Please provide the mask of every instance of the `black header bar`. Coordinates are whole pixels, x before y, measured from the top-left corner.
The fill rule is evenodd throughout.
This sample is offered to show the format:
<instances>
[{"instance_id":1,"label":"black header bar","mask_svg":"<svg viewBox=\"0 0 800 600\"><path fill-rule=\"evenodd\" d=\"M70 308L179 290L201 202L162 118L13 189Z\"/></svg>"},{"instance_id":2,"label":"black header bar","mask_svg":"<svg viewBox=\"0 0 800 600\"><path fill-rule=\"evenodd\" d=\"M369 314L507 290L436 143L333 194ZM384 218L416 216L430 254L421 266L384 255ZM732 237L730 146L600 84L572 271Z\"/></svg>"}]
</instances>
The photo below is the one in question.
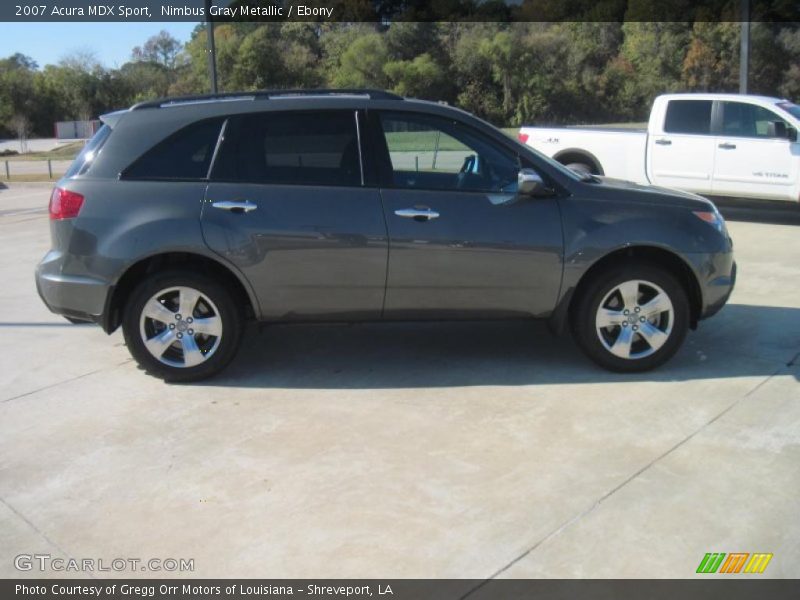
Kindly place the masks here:
<instances>
[{"instance_id":1,"label":"black header bar","mask_svg":"<svg viewBox=\"0 0 800 600\"><path fill-rule=\"evenodd\" d=\"M421 0L212 0L210 10L206 9L206 0L109 0L105 3L94 0L3 0L0 4L0 22L93 22L204 21L209 19L222 22L272 21L361 22L388 23L396 21L535 22L696 22L741 21L742 0L451 0L447 1ZM756 22L800 22L800 3L796 0L749 0L749 20Z\"/></svg>"}]
</instances>

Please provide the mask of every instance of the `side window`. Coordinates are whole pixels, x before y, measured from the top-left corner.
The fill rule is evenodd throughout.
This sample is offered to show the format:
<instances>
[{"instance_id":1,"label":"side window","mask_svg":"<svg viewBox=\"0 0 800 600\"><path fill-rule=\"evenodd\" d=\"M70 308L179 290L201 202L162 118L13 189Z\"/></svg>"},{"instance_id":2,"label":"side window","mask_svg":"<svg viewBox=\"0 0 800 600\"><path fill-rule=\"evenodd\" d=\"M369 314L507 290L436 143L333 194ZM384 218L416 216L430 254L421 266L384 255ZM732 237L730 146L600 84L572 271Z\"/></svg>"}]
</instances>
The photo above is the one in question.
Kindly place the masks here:
<instances>
[{"instance_id":1,"label":"side window","mask_svg":"<svg viewBox=\"0 0 800 600\"><path fill-rule=\"evenodd\" d=\"M122 179L163 180L206 179L224 118L215 118L194 123L178 131L153 147L126 169L122 174Z\"/></svg>"},{"instance_id":2,"label":"side window","mask_svg":"<svg viewBox=\"0 0 800 600\"><path fill-rule=\"evenodd\" d=\"M664 129L666 133L700 134L710 134L711 124L712 100L670 100L667 107Z\"/></svg>"},{"instance_id":3,"label":"side window","mask_svg":"<svg viewBox=\"0 0 800 600\"><path fill-rule=\"evenodd\" d=\"M103 124L79 153L65 174L65 177L71 177L84 174L86 172L106 141L110 136L112 132L110 126Z\"/></svg>"},{"instance_id":4,"label":"side window","mask_svg":"<svg viewBox=\"0 0 800 600\"><path fill-rule=\"evenodd\" d=\"M391 165L391 179L394 186L399 188L501 192L515 192L519 165L516 155L454 120L417 114L385 112L380 114L380 122Z\"/></svg>"},{"instance_id":5,"label":"side window","mask_svg":"<svg viewBox=\"0 0 800 600\"><path fill-rule=\"evenodd\" d=\"M788 123L771 111L759 106L738 102L723 102L722 135L745 137L756 137L769 138L768 123L777 121L782 122L789 128Z\"/></svg>"},{"instance_id":6,"label":"side window","mask_svg":"<svg viewBox=\"0 0 800 600\"><path fill-rule=\"evenodd\" d=\"M270 184L361 186L361 167L354 111L326 111L288 113L270 112L242 115L230 119L211 177L216 180Z\"/></svg>"}]
</instances>

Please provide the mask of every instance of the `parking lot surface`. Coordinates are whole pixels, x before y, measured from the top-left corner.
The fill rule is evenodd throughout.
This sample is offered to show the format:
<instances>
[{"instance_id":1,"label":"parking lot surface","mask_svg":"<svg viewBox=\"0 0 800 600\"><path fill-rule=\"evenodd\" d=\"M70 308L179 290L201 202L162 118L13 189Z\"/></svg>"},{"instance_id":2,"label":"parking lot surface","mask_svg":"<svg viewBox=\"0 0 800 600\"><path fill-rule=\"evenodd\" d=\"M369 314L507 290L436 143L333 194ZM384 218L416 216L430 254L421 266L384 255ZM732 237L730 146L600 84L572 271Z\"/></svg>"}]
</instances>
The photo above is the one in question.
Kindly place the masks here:
<instances>
[{"instance_id":1,"label":"parking lot surface","mask_svg":"<svg viewBox=\"0 0 800 600\"><path fill-rule=\"evenodd\" d=\"M163 575L213 577L610 577L691 577L706 552L767 552L775 555L761 577L800 577L800 226L730 221L740 275L729 306L688 336L685 346L668 365L650 374L622 375L602 371L583 357L569 338L553 338L542 323L475 323L252 327L233 366L223 376L200 385L170 386L141 373L130 359L119 332L109 337L93 325L73 325L47 311L36 295L32 270L49 246L46 187L16 187L0 195L0 576L86 576L82 574L14 570L13 557L23 553L79 558L192 558L195 572ZM127 571L102 576L162 575Z\"/></svg>"}]
</instances>

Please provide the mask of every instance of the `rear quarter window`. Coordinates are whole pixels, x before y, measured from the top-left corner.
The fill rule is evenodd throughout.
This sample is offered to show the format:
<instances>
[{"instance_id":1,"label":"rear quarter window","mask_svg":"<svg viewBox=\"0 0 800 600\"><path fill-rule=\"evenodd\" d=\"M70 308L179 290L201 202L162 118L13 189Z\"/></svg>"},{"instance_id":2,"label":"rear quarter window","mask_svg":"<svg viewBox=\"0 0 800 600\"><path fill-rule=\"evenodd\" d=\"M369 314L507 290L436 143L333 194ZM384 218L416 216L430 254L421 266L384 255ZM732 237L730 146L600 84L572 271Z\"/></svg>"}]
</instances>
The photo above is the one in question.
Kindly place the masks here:
<instances>
[{"instance_id":1,"label":"rear quarter window","mask_svg":"<svg viewBox=\"0 0 800 600\"><path fill-rule=\"evenodd\" d=\"M163 140L146 152L122 172L122 179L155 180L187 180L206 179L224 119L216 118L197 122L187 126Z\"/></svg>"},{"instance_id":2,"label":"rear quarter window","mask_svg":"<svg viewBox=\"0 0 800 600\"><path fill-rule=\"evenodd\" d=\"M110 136L113 130L108 126L104 124L97 131L92 138L88 141L65 173L66 178L84 174L90 167L94 159L99 153L102 147Z\"/></svg>"},{"instance_id":3,"label":"rear quarter window","mask_svg":"<svg viewBox=\"0 0 800 600\"><path fill-rule=\"evenodd\" d=\"M712 100L670 100L667 107L664 129L666 133L675 133L708 135L711 131Z\"/></svg>"}]
</instances>

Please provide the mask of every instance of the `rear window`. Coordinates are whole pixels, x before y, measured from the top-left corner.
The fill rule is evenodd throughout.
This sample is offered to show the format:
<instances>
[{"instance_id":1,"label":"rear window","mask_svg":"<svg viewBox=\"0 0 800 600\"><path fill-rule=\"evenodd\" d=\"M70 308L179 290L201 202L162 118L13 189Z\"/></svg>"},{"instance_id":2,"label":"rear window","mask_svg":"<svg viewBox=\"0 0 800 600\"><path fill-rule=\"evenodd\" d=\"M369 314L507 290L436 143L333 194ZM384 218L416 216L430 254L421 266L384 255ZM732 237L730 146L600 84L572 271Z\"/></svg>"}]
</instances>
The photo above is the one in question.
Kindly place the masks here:
<instances>
[{"instance_id":1,"label":"rear window","mask_svg":"<svg viewBox=\"0 0 800 600\"><path fill-rule=\"evenodd\" d=\"M668 102L664 131L668 133L703 134L710 134L711 126L712 100L672 100Z\"/></svg>"},{"instance_id":2,"label":"rear window","mask_svg":"<svg viewBox=\"0 0 800 600\"><path fill-rule=\"evenodd\" d=\"M229 121L212 176L215 180L272 184L359 186L361 182L361 167L354 111L323 111L311 113L259 113L232 117Z\"/></svg>"},{"instance_id":3,"label":"rear window","mask_svg":"<svg viewBox=\"0 0 800 600\"><path fill-rule=\"evenodd\" d=\"M123 172L122 177L126 179L159 180L185 180L206 179L224 118L216 118L197 122L178 131L156 145L139 158Z\"/></svg>"},{"instance_id":4,"label":"rear window","mask_svg":"<svg viewBox=\"0 0 800 600\"><path fill-rule=\"evenodd\" d=\"M112 130L109 126L104 124L97 131L91 139L86 144L65 173L66 178L84 174L88 169L94 159L98 154L103 145L111 134Z\"/></svg>"}]
</instances>

